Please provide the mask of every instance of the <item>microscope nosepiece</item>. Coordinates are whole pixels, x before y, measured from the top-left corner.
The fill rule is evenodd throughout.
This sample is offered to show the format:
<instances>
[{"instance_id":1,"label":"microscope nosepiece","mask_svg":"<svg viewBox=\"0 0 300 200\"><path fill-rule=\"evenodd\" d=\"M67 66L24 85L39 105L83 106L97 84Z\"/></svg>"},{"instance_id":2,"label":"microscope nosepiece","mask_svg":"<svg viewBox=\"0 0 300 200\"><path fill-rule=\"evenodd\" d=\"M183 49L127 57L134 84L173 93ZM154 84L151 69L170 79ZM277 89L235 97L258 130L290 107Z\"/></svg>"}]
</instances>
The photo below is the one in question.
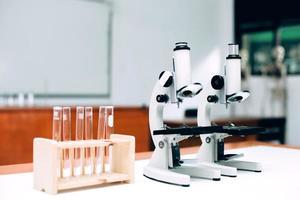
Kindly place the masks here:
<instances>
[{"instance_id":1,"label":"microscope nosepiece","mask_svg":"<svg viewBox=\"0 0 300 200\"><path fill-rule=\"evenodd\" d=\"M200 93L201 92L203 88L201 84L199 83L193 83L191 84L190 84L184 87L177 91L177 96L180 98L188 98L193 97Z\"/></svg>"},{"instance_id":2,"label":"microscope nosepiece","mask_svg":"<svg viewBox=\"0 0 300 200\"><path fill-rule=\"evenodd\" d=\"M248 91L241 91L227 97L226 100L227 98L226 102L229 103L234 103L238 102L238 103L243 101L249 97L250 96L250 92Z\"/></svg>"}]
</instances>

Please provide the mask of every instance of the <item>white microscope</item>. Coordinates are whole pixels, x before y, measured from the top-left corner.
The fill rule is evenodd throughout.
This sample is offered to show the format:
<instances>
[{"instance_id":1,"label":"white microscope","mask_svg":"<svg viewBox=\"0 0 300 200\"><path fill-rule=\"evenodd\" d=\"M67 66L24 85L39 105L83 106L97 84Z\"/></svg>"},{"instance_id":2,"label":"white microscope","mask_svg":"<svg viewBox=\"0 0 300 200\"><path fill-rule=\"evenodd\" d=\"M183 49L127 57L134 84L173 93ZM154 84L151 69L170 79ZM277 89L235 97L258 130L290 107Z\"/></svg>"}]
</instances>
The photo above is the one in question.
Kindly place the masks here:
<instances>
[{"instance_id":1,"label":"white microscope","mask_svg":"<svg viewBox=\"0 0 300 200\"><path fill-rule=\"evenodd\" d=\"M202 85L199 83L193 83L191 82L190 49L185 41L174 44L176 45L173 52L173 72L164 71L159 75L159 79L154 87L151 98L149 109L149 122L152 139L155 145L155 149L148 165L144 170L144 176L159 181L174 184L185 186L189 186L190 182L190 175L197 176L201 176L202 170L198 169L198 167L190 167L188 170L181 167L180 152L178 142L187 138L188 137L177 134L161 134L155 135L154 130L166 130L165 126L163 122L163 111L165 106L169 103L174 103L180 105L184 98L189 98L199 94L202 89ZM190 173L181 173L182 170Z\"/></svg>"},{"instance_id":2,"label":"white microscope","mask_svg":"<svg viewBox=\"0 0 300 200\"><path fill-rule=\"evenodd\" d=\"M173 54L173 72L164 71L159 75L159 79L152 93L149 109L149 121L151 134L155 149L149 163L144 169L144 176L162 182L185 186L190 186L190 176L194 177L205 178L215 180L220 180L221 175L225 175L235 177L237 168L247 170L260 171L260 164L238 161L229 161L229 158L236 158L238 155L224 155L224 138L233 135L243 135L261 132L262 128L256 128L228 126L212 126L209 119L210 107L213 103L223 103L226 105L229 103L243 100L249 96L249 92L240 92L240 59L236 45L231 45L230 52L233 51L227 58L224 75L217 75L212 78L212 85L215 90L215 92L207 97L202 98L198 110L198 127L169 128L164 125L163 118L163 111L165 106L170 103L175 103L179 105L186 98L190 98L200 93L202 87L200 83L191 83L190 49L186 42L176 43ZM188 138L199 135L203 141L196 158L183 160L180 157L180 151L179 142Z\"/></svg>"},{"instance_id":3,"label":"white microscope","mask_svg":"<svg viewBox=\"0 0 300 200\"><path fill-rule=\"evenodd\" d=\"M198 152L196 160L203 165L207 165L208 168L214 168L220 170L221 175L233 177L237 177L237 169L257 172L261 172L262 168L260 163L236 160L236 158L243 156L243 154L224 154L224 139L233 135L240 135L261 134L265 132L264 128L255 127L237 126L232 125L226 126L222 126L221 130L211 134L205 135L200 135L202 142L202 144ZM235 44L229 44L229 53L226 59L226 63L224 67L223 74L213 76L211 80L212 94L206 96L202 96L198 107L197 116L197 123L199 127L208 126L217 127L219 126L211 126L210 115L211 106L217 102L226 106L233 103L240 103L250 96L250 91L241 91L241 58L239 55L239 47ZM211 90L210 88L205 88L207 89Z\"/></svg>"}]
</instances>

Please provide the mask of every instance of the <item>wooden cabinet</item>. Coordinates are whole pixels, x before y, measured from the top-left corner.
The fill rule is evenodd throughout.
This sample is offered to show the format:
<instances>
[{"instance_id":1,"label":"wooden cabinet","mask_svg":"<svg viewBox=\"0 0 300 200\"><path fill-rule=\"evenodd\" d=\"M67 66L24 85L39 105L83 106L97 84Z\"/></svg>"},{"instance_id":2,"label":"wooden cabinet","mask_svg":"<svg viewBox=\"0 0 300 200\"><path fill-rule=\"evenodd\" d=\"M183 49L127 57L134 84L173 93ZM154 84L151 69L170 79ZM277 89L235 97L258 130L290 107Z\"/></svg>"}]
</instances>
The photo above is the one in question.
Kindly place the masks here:
<instances>
[{"instance_id":1,"label":"wooden cabinet","mask_svg":"<svg viewBox=\"0 0 300 200\"><path fill-rule=\"evenodd\" d=\"M21 163L32 162L33 140L34 137L52 138L52 108L48 107L48 108L43 107L41 108L4 108L0 109L0 165L5 165ZM135 136L136 140L136 152L150 151L151 145L151 136L149 132L148 117L148 108L136 107L115 107L115 117L114 124L116 133L126 134ZM94 108L94 137L97 133L98 115L98 108ZM74 140L75 128L75 108L72 108L72 136Z\"/></svg>"}]
</instances>

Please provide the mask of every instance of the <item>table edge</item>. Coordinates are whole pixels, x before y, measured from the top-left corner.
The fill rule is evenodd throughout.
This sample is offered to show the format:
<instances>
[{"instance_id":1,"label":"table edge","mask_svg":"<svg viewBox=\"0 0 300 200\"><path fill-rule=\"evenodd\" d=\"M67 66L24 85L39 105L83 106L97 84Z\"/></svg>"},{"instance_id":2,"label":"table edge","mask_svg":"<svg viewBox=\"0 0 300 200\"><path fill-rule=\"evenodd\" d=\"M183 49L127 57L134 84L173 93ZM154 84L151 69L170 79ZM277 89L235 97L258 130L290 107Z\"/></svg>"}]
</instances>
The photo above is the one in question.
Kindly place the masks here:
<instances>
[{"instance_id":1,"label":"table edge","mask_svg":"<svg viewBox=\"0 0 300 200\"><path fill-rule=\"evenodd\" d=\"M233 149L249 147L258 146L277 147L282 148L295 149L300 150L300 147L290 146L288 145L276 144L264 142L254 141L249 141L245 142L237 142L225 144L225 148L228 149ZM33 164L31 163L21 163L23 164L5 165L0 166L0 175L10 174L21 173L32 172L33 170ZM141 160L148 159L151 157L152 153L151 151L147 152L139 152L135 154L135 160ZM188 154L192 154L197 152L199 148L198 146L193 146L195 147L190 147L182 148L180 153L184 155Z\"/></svg>"}]
</instances>

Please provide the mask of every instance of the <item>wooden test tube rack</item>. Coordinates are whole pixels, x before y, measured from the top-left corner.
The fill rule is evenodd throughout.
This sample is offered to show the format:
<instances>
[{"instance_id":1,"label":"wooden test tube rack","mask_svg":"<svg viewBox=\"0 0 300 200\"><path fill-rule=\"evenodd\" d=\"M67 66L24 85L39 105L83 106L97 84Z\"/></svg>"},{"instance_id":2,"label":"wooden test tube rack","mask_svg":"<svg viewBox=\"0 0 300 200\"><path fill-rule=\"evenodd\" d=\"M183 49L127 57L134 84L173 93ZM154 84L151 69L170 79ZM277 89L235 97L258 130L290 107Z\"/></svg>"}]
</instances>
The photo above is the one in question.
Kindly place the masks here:
<instances>
[{"instance_id":1,"label":"wooden test tube rack","mask_svg":"<svg viewBox=\"0 0 300 200\"><path fill-rule=\"evenodd\" d=\"M51 194L55 194L60 191L70 189L119 182L123 182L132 183L134 180L134 171L135 149L135 139L133 136L116 134L112 134L109 141L96 140L68 141L58 142L54 140L42 138L35 138L34 141L33 166L34 184L34 188L41 191L44 191ZM70 158L74 158L74 149L81 148L90 148L93 153L97 147L103 147L112 145L112 159L110 165L110 173L95 174L89 175L72 176L64 178L59 178L59 167L61 163L62 150L66 149L70 149ZM71 163L71 170L73 170L73 166ZM92 158L96 154L92 153Z\"/></svg>"}]
</instances>

